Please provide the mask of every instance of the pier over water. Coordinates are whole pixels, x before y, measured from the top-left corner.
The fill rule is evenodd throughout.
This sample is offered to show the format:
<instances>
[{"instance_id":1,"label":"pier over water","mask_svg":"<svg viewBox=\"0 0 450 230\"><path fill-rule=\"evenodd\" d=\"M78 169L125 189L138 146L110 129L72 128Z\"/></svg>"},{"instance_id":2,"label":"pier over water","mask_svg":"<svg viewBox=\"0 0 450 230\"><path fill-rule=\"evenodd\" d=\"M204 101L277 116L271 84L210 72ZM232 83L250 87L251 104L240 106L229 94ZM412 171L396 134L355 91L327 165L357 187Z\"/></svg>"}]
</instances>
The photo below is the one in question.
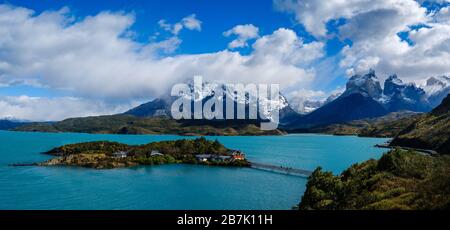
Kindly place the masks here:
<instances>
[{"instance_id":1,"label":"pier over water","mask_svg":"<svg viewBox=\"0 0 450 230\"><path fill-rule=\"evenodd\" d=\"M251 166L250 165L251 168L263 170L272 172L285 174L290 175L298 176L303 177L307 177L311 175L312 173L312 171L302 169L298 169L290 167L279 166L267 164L260 163L250 162Z\"/></svg>"}]
</instances>

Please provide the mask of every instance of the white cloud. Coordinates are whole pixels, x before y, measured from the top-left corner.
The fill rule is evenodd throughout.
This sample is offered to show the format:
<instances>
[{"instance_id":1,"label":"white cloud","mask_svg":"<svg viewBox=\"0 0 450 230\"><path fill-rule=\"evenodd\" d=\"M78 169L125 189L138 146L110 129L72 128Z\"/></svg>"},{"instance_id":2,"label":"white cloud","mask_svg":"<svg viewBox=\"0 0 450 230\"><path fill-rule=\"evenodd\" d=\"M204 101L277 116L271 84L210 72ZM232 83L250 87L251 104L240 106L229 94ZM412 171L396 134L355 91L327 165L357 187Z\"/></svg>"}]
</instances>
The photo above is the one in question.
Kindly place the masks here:
<instances>
[{"instance_id":1,"label":"white cloud","mask_svg":"<svg viewBox=\"0 0 450 230\"><path fill-rule=\"evenodd\" d=\"M174 52L181 45L182 41L178 36L180 32L184 29L201 31L201 26L202 22L196 18L196 14L191 14L191 15L184 17L181 21L174 24L167 23L166 19L162 19L157 22L160 28L171 33L171 37L161 41L158 41L148 45L143 49L151 53L158 53L169 54ZM159 30L150 38L156 41L161 34Z\"/></svg>"},{"instance_id":2,"label":"white cloud","mask_svg":"<svg viewBox=\"0 0 450 230\"><path fill-rule=\"evenodd\" d=\"M365 27L354 24L362 21L357 19L364 16L365 24L371 26L372 29L387 29L382 25L378 25L379 22L383 23L390 22L395 24L391 25L395 31L399 27L404 28L404 24L420 22L424 17L425 9L420 7L418 3L412 0L349 0L345 1L339 0L330 0L323 2L312 0L274 0L275 6L278 10L294 13L298 22L304 25L307 30L317 37L323 37L328 33L326 25L330 20L341 19L355 19L352 25L355 29L365 29ZM370 35L382 36L383 34L379 35L377 30L370 31L366 30L360 33L363 37L365 32L370 32ZM377 26L379 28L373 28Z\"/></svg>"},{"instance_id":3,"label":"white cloud","mask_svg":"<svg viewBox=\"0 0 450 230\"><path fill-rule=\"evenodd\" d=\"M396 73L402 78L410 82L414 82L420 84L427 78L431 76L450 74L450 41L450 26L449 21L445 21L443 17L446 12L436 14L442 17L429 18L422 23L428 25L418 29L405 29L411 44L403 40L396 34L402 30L393 30L382 33L383 37L369 37L361 39L356 39L352 47L345 48L343 52L345 56L341 63L344 68L354 69L357 74L370 68L373 68L382 74L382 79L391 74ZM386 27L395 23L386 22ZM361 29L362 34L365 29Z\"/></svg>"},{"instance_id":4,"label":"white cloud","mask_svg":"<svg viewBox=\"0 0 450 230\"><path fill-rule=\"evenodd\" d=\"M448 6L441 9L441 10L436 13L435 17L434 17L437 22L449 24L450 22L450 6Z\"/></svg>"},{"instance_id":5,"label":"white cloud","mask_svg":"<svg viewBox=\"0 0 450 230\"><path fill-rule=\"evenodd\" d=\"M421 11L418 3L412 0L348 0L344 1L340 0L330 0L323 2L312 0L274 0L275 7L279 10L295 14L297 21L304 25L306 29L314 35L319 37L327 34L326 24L331 20L344 18L349 19L359 15L363 15L375 11L391 10L399 12L401 14L409 16L424 13L419 11ZM383 18L374 17L372 21L377 21Z\"/></svg>"},{"instance_id":6,"label":"white cloud","mask_svg":"<svg viewBox=\"0 0 450 230\"><path fill-rule=\"evenodd\" d=\"M375 69L380 76L382 80L391 74L396 73L406 81L420 83L430 76L450 74L450 28L448 7L443 8L438 12L428 13L426 9L419 4L425 1L401 0L351 0L347 1L333 0L322 2L311 0L296 1L292 0L275 0L275 6L280 10L293 13L298 21L310 32L320 40L325 39L330 35L326 25L332 20L345 19L345 23L338 28L338 36L342 39L350 39L353 43L342 50L343 58L340 62L340 66L345 69L348 74L366 72L371 68ZM403 33L408 35L407 41L400 38L398 33ZM414 29L417 25L426 25L425 27ZM441 4L446 1L433 1Z\"/></svg>"},{"instance_id":7,"label":"white cloud","mask_svg":"<svg viewBox=\"0 0 450 230\"><path fill-rule=\"evenodd\" d=\"M173 84L186 81L196 75L203 75L206 81L254 83L279 83L283 87L299 84L308 85L314 77L315 71L309 65L314 59L323 55L323 44L319 42L306 44L290 29L280 29L258 39L252 47L252 51L247 55L225 50L220 52L190 55L160 56L160 53L172 52L182 41L176 36L160 42L140 43L133 39L130 29L135 19L133 14L105 12L92 16L77 19L66 9L59 11L49 11L39 14L24 8L0 5L0 85L20 84L29 84L62 90L81 100L104 101L106 105L126 104L130 101L148 99L166 93ZM180 22L183 27L200 30L200 24L193 21L194 16ZM76 116L83 113L62 113L55 117ZM88 113L93 110L87 107L73 105ZM71 111L68 103L58 109ZM50 103L42 105L41 110L48 110ZM10 106L6 106L3 112L8 113L8 108L19 113ZM32 119L32 112L22 118ZM36 112L36 119L45 117ZM58 115L61 111L54 111ZM99 105L93 102L93 106Z\"/></svg>"},{"instance_id":8,"label":"white cloud","mask_svg":"<svg viewBox=\"0 0 450 230\"><path fill-rule=\"evenodd\" d=\"M202 22L201 21L197 19L195 14L192 14L182 19L182 25L188 29L190 30L194 30L201 31L201 26Z\"/></svg>"},{"instance_id":9,"label":"white cloud","mask_svg":"<svg viewBox=\"0 0 450 230\"><path fill-rule=\"evenodd\" d=\"M228 47L231 49L247 47L248 45L248 41L259 37L259 28L251 24L247 24L245 25L238 25L227 31L222 34L227 37L228 37L232 35L236 35L237 37L236 39L229 43Z\"/></svg>"},{"instance_id":10,"label":"white cloud","mask_svg":"<svg viewBox=\"0 0 450 230\"><path fill-rule=\"evenodd\" d=\"M167 54L173 53L179 47L182 42L182 40L176 36L174 36L162 41L156 42L150 44L145 47L145 50L150 54L154 54L160 52Z\"/></svg>"},{"instance_id":11,"label":"white cloud","mask_svg":"<svg viewBox=\"0 0 450 230\"><path fill-rule=\"evenodd\" d=\"M300 89L290 93L289 96L291 98L301 98L307 100L320 100L324 99L327 95L324 91L319 90L315 91L315 90L304 89Z\"/></svg>"},{"instance_id":12,"label":"white cloud","mask_svg":"<svg viewBox=\"0 0 450 230\"><path fill-rule=\"evenodd\" d=\"M171 32L174 35L178 35L182 29L186 28L186 29L190 30L194 30L201 31L201 26L202 22L201 21L197 19L195 14L193 14L183 18L181 21L174 24L167 23L166 19L161 19L158 23L159 25L163 30Z\"/></svg>"},{"instance_id":13,"label":"white cloud","mask_svg":"<svg viewBox=\"0 0 450 230\"><path fill-rule=\"evenodd\" d=\"M122 105L118 106L118 105L105 104L104 102L71 97L44 98L42 97L14 96L14 97L9 96L5 97L0 97L0 118L12 117L18 119L38 121L55 121L70 117L80 117L100 115L120 113L126 110L130 106L136 104L129 104L128 106Z\"/></svg>"},{"instance_id":14,"label":"white cloud","mask_svg":"<svg viewBox=\"0 0 450 230\"><path fill-rule=\"evenodd\" d=\"M324 44L321 42L315 42L304 44L302 39L298 37L296 33L292 30L283 28L279 28L273 34L264 36L258 39L253 45L254 52L253 59L254 62L262 62L271 60L286 64L297 65L308 64L312 61L321 57L324 55L323 50Z\"/></svg>"},{"instance_id":15,"label":"white cloud","mask_svg":"<svg viewBox=\"0 0 450 230\"><path fill-rule=\"evenodd\" d=\"M324 92L319 90L319 91L304 89L300 89L289 93L288 98L289 103L291 107L292 108L299 113L303 114L311 112L323 105L325 98L327 94Z\"/></svg>"}]
</instances>

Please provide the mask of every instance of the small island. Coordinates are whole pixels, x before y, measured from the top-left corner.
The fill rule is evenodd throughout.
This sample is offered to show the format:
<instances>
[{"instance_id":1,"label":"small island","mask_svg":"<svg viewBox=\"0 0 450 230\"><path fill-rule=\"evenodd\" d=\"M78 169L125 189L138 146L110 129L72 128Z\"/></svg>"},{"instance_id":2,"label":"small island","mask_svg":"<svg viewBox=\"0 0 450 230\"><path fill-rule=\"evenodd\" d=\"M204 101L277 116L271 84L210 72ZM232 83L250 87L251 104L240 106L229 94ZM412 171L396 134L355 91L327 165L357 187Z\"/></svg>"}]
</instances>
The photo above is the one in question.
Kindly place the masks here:
<instances>
[{"instance_id":1,"label":"small island","mask_svg":"<svg viewBox=\"0 0 450 230\"><path fill-rule=\"evenodd\" d=\"M39 166L74 166L99 169L109 169L125 167L130 167L142 165L154 165L184 163L185 164L197 164L215 166L244 167L249 167L250 163L246 159L245 154L238 150L232 150L227 148L217 140L211 141L203 137L196 139L185 139L173 141L167 141L155 142L143 145L128 145L115 142L99 141L65 145L60 147L55 148L45 153L56 157L45 162L33 164Z\"/></svg>"}]
</instances>

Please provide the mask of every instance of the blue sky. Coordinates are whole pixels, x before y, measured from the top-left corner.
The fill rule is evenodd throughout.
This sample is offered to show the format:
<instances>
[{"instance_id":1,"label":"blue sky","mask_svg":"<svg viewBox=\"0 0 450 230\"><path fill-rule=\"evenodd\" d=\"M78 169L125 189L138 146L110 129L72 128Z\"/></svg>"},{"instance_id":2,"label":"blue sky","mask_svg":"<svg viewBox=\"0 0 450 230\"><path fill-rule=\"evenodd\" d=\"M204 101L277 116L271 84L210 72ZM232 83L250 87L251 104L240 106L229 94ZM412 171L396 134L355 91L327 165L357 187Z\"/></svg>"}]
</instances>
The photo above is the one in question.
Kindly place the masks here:
<instances>
[{"instance_id":1,"label":"blue sky","mask_svg":"<svg viewBox=\"0 0 450 230\"><path fill-rule=\"evenodd\" d=\"M153 0L149 1L135 0L98 0L94 1L82 0L76 0L72 1L66 0L45 0L35 1L31 0L5 1L11 4L22 6L33 9L38 13L43 11L52 10L58 10L64 7L69 7L74 15L81 18L86 16L98 14L103 11L118 11L133 12L136 16L136 21L132 28L139 34L138 40L145 42L154 33L159 30L157 22L162 19L166 19L169 22L176 22L187 15L196 14L199 19L203 21L202 28L202 33L196 33L186 32L182 34L184 38L184 42L177 51L177 53L202 53L213 52L224 49L229 40L222 35L223 32L239 24L246 24L251 23L259 26L262 33L270 33L280 27L294 28L299 33L304 33L300 26L295 26L296 24L291 17L289 17L282 13L275 11L271 0L251 0L245 1L233 0L221 1L199 0Z\"/></svg>"},{"instance_id":2,"label":"blue sky","mask_svg":"<svg viewBox=\"0 0 450 230\"><path fill-rule=\"evenodd\" d=\"M135 0L98 0L94 1L80 0L61 0L57 1L47 0L36 1L30 0L10 0L3 3L29 8L39 14L45 11L56 11L68 6L72 15L79 20L105 11L133 13L137 19L131 28L136 34L135 40L143 43L148 42L152 35L161 31L157 22L162 19L175 23L187 15L194 14L202 21L202 32L182 31L180 35L184 38L182 43L175 52L169 55L186 54L198 54L216 52L226 49L227 45L230 41L229 37L223 36L223 32L228 30L239 24L252 24L258 27L261 35L268 34L279 28L289 28L296 32L306 43L317 40L309 33L292 17L282 12L275 10L272 0L249 0L245 1L235 0L220 1L198 0L153 0L149 1ZM50 89L29 87L21 85L7 88L0 88L0 95L20 95L24 93L34 96L60 96L61 92ZM335 56L347 42L336 38L326 41L325 51L328 56ZM337 77L335 81L316 87L325 90L331 90L344 83L346 79ZM249 53L250 47L237 49L238 52L245 54ZM337 23L328 23L328 28L332 31L336 30ZM171 35L163 33L157 40L161 40ZM339 73L340 77L343 77L343 73Z\"/></svg>"},{"instance_id":3,"label":"blue sky","mask_svg":"<svg viewBox=\"0 0 450 230\"><path fill-rule=\"evenodd\" d=\"M132 28L138 35L137 40L143 42L147 42L152 35L159 30L157 22L162 19L166 19L169 22L175 22L187 15L194 13L197 17L203 21L202 28L202 33L196 33L186 32L182 34L184 38L183 43L176 52L178 54L193 54L213 52L224 49L228 43L230 39L223 36L223 32L239 24L253 24L259 27L261 34L268 34L281 27L292 29L307 42L317 40L306 31L303 26L284 13L275 11L272 0L233 0L221 1L199 0L153 0L149 1L137 0L98 0L94 1L82 0L42 0L38 1L28 0L10 0L5 2L11 4L26 7L34 10L38 13L50 10L58 10L64 7L69 7L72 13L80 18L91 15L95 15L103 11L118 11L133 12L136 16L136 21ZM332 39L327 43L326 52L333 55L342 49L344 43L336 39ZM335 31L337 23L329 23L329 28ZM249 52L245 48L240 52Z\"/></svg>"},{"instance_id":4,"label":"blue sky","mask_svg":"<svg viewBox=\"0 0 450 230\"><path fill-rule=\"evenodd\" d=\"M313 0L232 0L222 1L200 0L99 0L95 1L57 0L7 0L0 7L0 23L4 23L4 42L0 41L0 87L0 116L13 116L26 119L48 120L65 118L71 115L92 115L117 112L158 96L171 84L196 74L208 75L211 80L233 81L242 79L246 81L280 83L285 94L292 98L300 97L317 100L326 98L330 94L343 89L349 76L366 72L371 68L376 69L381 81L396 72L406 82L422 84L427 77L450 74L450 68L445 65L449 61L450 45L449 0L420 1L408 0L378 0L372 1L356 0L351 3L329 0L326 7ZM51 117L37 109L55 105L63 100L67 105L74 104L74 108ZM231 47L230 41L244 37L235 30L225 37L225 32L243 25L246 33L253 28L256 35L248 35L241 47ZM183 28L177 33L162 26L161 20L172 30L178 22ZM183 22L191 18L196 24L191 27ZM1 16L10 14L7 20L1 21ZM43 102L42 106L29 106Z\"/></svg>"}]
</instances>

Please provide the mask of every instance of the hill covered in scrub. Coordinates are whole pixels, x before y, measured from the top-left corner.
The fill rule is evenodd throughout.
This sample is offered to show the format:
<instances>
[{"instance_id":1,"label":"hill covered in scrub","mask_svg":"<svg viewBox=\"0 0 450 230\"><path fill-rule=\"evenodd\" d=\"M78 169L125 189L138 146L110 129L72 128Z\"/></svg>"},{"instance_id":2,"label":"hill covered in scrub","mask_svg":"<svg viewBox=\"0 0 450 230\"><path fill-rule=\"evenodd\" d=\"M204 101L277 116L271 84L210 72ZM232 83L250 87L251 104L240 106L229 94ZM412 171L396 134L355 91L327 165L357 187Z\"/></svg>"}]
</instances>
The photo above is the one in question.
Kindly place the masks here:
<instances>
[{"instance_id":1,"label":"hill covered in scrub","mask_svg":"<svg viewBox=\"0 0 450 230\"><path fill-rule=\"evenodd\" d=\"M429 209L450 209L450 110L450 94L441 104L430 113L394 121L392 124L409 124L399 132L389 145L394 146L434 150L440 154L432 156L409 150L395 149L383 155L380 160L370 160L360 164L354 164L337 177L330 172L323 172L320 168L316 169L308 179L307 189L298 207L303 210L315 209L324 210L361 209L375 209L379 210L394 209L414 210ZM391 128L387 130L396 130Z\"/></svg>"},{"instance_id":2,"label":"hill covered in scrub","mask_svg":"<svg viewBox=\"0 0 450 230\"><path fill-rule=\"evenodd\" d=\"M424 115L423 114L414 112L404 111L399 112L395 112L381 117L369 119L364 119L341 123L324 126L320 126L309 129L304 131L316 133L322 133L336 135L354 135L368 137L395 137L399 133L406 127L413 123L417 119Z\"/></svg>"},{"instance_id":3,"label":"hill covered in scrub","mask_svg":"<svg viewBox=\"0 0 450 230\"><path fill-rule=\"evenodd\" d=\"M398 146L434 150L442 154L450 154L450 93L439 106L435 108L432 112L416 120L399 133L392 141L390 145L393 146Z\"/></svg>"},{"instance_id":4,"label":"hill covered in scrub","mask_svg":"<svg viewBox=\"0 0 450 230\"><path fill-rule=\"evenodd\" d=\"M360 164L355 164L340 175L336 176L319 168L315 170L308 180L306 191L299 205L299 209L304 210L358 210L362 209L387 210L397 209L408 210L450 209L450 156L433 157L409 151L396 149L386 154L379 160L370 160Z\"/></svg>"},{"instance_id":5,"label":"hill covered in scrub","mask_svg":"<svg viewBox=\"0 0 450 230\"><path fill-rule=\"evenodd\" d=\"M257 135L279 135L284 134L281 130L266 131L262 131L256 123L242 123L230 121L212 122L214 121L204 121L195 123L195 121L179 121L165 117L138 117L130 115L113 115L109 116L102 116L79 118L73 118L53 123L33 123L17 127L12 130L19 131L44 132L69 132L84 133L107 134L173 134L189 136L192 135L210 135L214 136L219 135L229 136L244 135L248 136Z\"/></svg>"}]
</instances>

